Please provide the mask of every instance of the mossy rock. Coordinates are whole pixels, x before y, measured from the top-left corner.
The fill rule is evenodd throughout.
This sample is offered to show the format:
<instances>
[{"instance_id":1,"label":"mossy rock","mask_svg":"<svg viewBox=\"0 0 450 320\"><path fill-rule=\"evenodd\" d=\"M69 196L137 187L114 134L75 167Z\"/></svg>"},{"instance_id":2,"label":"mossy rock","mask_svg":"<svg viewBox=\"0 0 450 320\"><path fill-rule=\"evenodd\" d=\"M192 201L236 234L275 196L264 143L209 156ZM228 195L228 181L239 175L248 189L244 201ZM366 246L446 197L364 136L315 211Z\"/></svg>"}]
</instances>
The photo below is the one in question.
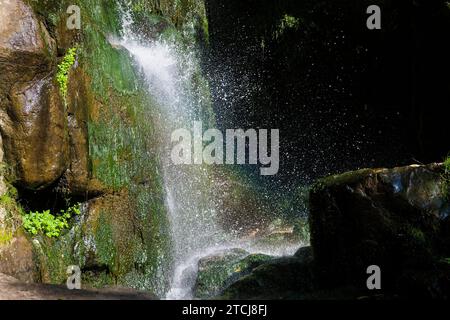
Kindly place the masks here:
<instances>
[{"instance_id":1,"label":"mossy rock","mask_svg":"<svg viewBox=\"0 0 450 320\"><path fill-rule=\"evenodd\" d=\"M200 260L198 264L198 274L194 291L194 296L197 298L204 299L211 298L219 294L227 287L242 277L249 273L255 268L264 262L274 259L269 256L261 254L250 254L244 250L240 249L233 249L231 250L226 250Z\"/></svg>"},{"instance_id":2,"label":"mossy rock","mask_svg":"<svg viewBox=\"0 0 450 320\"><path fill-rule=\"evenodd\" d=\"M39 281L60 284L66 281L66 270L69 265L78 265L82 268L84 284L92 286L118 285L148 290L162 296L167 288L171 271L171 243L158 148L157 104L151 96L142 74L128 51L110 45L109 38L121 36L121 1L67 0L20 0L29 12L34 11L33 20L45 41L39 41L39 50L26 57L14 57L14 63L0 77L0 86L14 84L17 77L24 81L31 81L35 72L46 75L43 102L52 102L49 115L43 107L41 119L54 119L50 125L42 125L38 132L45 129L50 138L59 140L53 143L38 142L53 152L27 152L28 157L33 156L31 165L42 164L42 158L51 164L56 161L57 165L47 167L56 169L47 175L33 174L39 179L21 179L25 188L41 188L44 195L53 184L63 185L64 196L82 198L90 208L55 240L40 236L30 239L34 245ZM132 0L131 5L134 14L154 37L171 38L183 50L192 50L197 44L200 29L207 27L203 0L186 0L148 1ZM80 6L82 18L80 30L67 30L66 23L68 5ZM199 94L209 89L198 65L192 85ZM58 67L75 46L74 61L65 67L59 77L63 93L57 87ZM13 164L16 155L10 139L2 144L8 145L6 157ZM207 101L203 109L208 119L213 117L211 102ZM11 128L10 133L17 135L18 130Z\"/></svg>"},{"instance_id":3,"label":"mossy rock","mask_svg":"<svg viewBox=\"0 0 450 320\"><path fill-rule=\"evenodd\" d=\"M169 284L169 278L161 276L164 272L170 269L170 256L165 253L169 250L167 240L161 237L155 238L159 233L154 229L157 223L151 228L152 221L155 217L150 208L148 214L143 217L136 216L136 210L133 197L125 193L120 195L109 195L94 199L83 205L83 212L76 220L70 230L66 230L60 237L51 239L44 236L37 236L32 240L41 281L46 283L63 284L67 278L66 271L68 266L73 265L80 266L82 273L82 287L96 287L121 286L150 291L161 296Z\"/></svg>"},{"instance_id":4,"label":"mossy rock","mask_svg":"<svg viewBox=\"0 0 450 320\"><path fill-rule=\"evenodd\" d=\"M288 299L294 296L298 298L305 294L313 292L315 284L311 260L305 260L295 257L277 258L276 259L263 263L249 274L241 278L237 281L229 286L218 298L228 300L270 299Z\"/></svg>"}]
</instances>

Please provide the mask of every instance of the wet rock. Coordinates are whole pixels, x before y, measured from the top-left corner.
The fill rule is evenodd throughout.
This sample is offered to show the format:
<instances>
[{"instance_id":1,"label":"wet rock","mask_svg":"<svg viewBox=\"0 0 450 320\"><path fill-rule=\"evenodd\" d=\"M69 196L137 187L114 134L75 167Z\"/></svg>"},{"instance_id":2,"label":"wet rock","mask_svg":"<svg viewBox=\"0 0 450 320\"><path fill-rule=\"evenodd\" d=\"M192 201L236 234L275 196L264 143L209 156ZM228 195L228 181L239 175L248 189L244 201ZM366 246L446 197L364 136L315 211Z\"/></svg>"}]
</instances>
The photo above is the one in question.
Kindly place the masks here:
<instances>
[{"instance_id":1,"label":"wet rock","mask_svg":"<svg viewBox=\"0 0 450 320\"><path fill-rule=\"evenodd\" d=\"M81 67L70 74L70 79L68 83L68 95L67 99L69 148L70 161L65 173L65 177L71 194L78 195L98 196L107 192L101 183L92 177L92 173L89 168L89 147L88 130L87 126L88 122L88 110L95 108L98 103L95 99L91 89L91 84L89 78Z\"/></svg>"},{"instance_id":2,"label":"wet rock","mask_svg":"<svg viewBox=\"0 0 450 320\"><path fill-rule=\"evenodd\" d=\"M204 258L199 261L198 266L198 274L194 292L194 296L198 298L210 298L219 294L227 287L242 277L249 273L255 268L264 262L273 259L269 256L260 254L250 254L244 250L240 249L234 249L230 250L226 250Z\"/></svg>"},{"instance_id":3,"label":"wet rock","mask_svg":"<svg viewBox=\"0 0 450 320\"><path fill-rule=\"evenodd\" d=\"M39 234L32 240L40 282L44 283L59 284L65 283L67 276L66 271L68 266L73 265L79 266L82 272L82 280L84 288L101 288L115 286L121 286L145 289L160 294L154 290L168 285L168 279L161 277L159 287L154 286L155 272L155 261L161 264L165 262L155 258L163 248L157 246L151 238L151 225L137 217L133 208L133 203L128 194L125 192L120 194L108 195L93 199L81 205L81 214L72 218L70 230L66 230L57 238L49 238ZM150 211L149 216L154 219Z\"/></svg>"},{"instance_id":4,"label":"wet rock","mask_svg":"<svg viewBox=\"0 0 450 320\"><path fill-rule=\"evenodd\" d=\"M292 248L298 247L299 243L303 242L304 240L299 234L294 232L294 226L285 226L273 227L273 222L268 229L253 237L254 238L248 237L252 240L252 247L256 251L264 251L269 250L275 252L281 253L281 248L285 248L285 252Z\"/></svg>"},{"instance_id":5,"label":"wet rock","mask_svg":"<svg viewBox=\"0 0 450 320\"><path fill-rule=\"evenodd\" d=\"M49 35L43 23L39 21L29 6L20 0L1 1L0 19L2 23L0 26L0 60L8 72L2 72L2 77L11 79L25 77L25 80L30 80L33 71L47 71L55 56L55 44Z\"/></svg>"},{"instance_id":6,"label":"wet rock","mask_svg":"<svg viewBox=\"0 0 450 320\"><path fill-rule=\"evenodd\" d=\"M16 177L21 185L31 189L40 189L53 183L61 176L65 169L68 159L68 149L64 108L59 95L58 88L52 83L52 78L48 77L29 84L29 87L13 87L11 91L11 98L12 104L10 110L13 119L11 135L4 138L10 143L5 147L8 163L16 163Z\"/></svg>"},{"instance_id":7,"label":"wet rock","mask_svg":"<svg viewBox=\"0 0 450 320\"><path fill-rule=\"evenodd\" d=\"M56 50L55 41L51 38L44 25L36 16L30 8L20 0L2 1L0 13L0 63L2 70L0 77L0 127L3 140L3 145L6 161L13 169L13 175L18 184L31 189L43 188L53 183L61 176L65 169L68 157L68 149L64 106L61 100L58 88L53 79L53 72L56 62Z\"/></svg>"},{"instance_id":8,"label":"wet rock","mask_svg":"<svg viewBox=\"0 0 450 320\"><path fill-rule=\"evenodd\" d=\"M281 299L302 298L302 296L311 293L314 289L314 279L312 265L310 260L305 261L302 259L294 257L287 257L285 258L279 258L262 264L256 268L248 275L240 279L226 289L219 298L224 299L245 299Z\"/></svg>"},{"instance_id":9,"label":"wet rock","mask_svg":"<svg viewBox=\"0 0 450 320\"><path fill-rule=\"evenodd\" d=\"M425 298L446 298L450 297L449 210L448 195L446 191L442 165L433 164L425 166L413 166L391 169L367 169L334 176L318 181L311 192L310 205L311 247L300 248L293 257L276 259L262 264L250 273L229 286L219 297L225 299L395 299L404 297ZM371 291L367 290L367 268L374 264L381 268L382 290Z\"/></svg>"},{"instance_id":10,"label":"wet rock","mask_svg":"<svg viewBox=\"0 0 450 320\"><path fill-rule=\"evenodd\" d=\"M264 262L249 274L239 279L224 290L218 299L245 300L261 299L264 300L284 299L291 300L302 300L347 299L374 298L365 291L350 285L346 285L337 287L321 286L316 279L316 271L311 247L301 247L293 257L284 257Z\"/></svg>"},{"instance_id":11,"label":"wet rock","mask_svg":"<svg viewBox=\"0 0 450 320\"><path fill-rule=\"evenodd\" d=\"M391 169L367 169L327 178L319 181L313 189L310 198L310 208L311 242L319 278L322 284L334 286L350 284L363 289L366 285L368 266L375 265L381 267L384 290L408 295L432 297L448 288L450 275L439 261L450 256L449 225L449 203L443 188L443 167L437 163L425 166L413 166Z\"/></svg>"},{"instance_id":12,"label":"wet rock","mask_svg":"<svg viewBox=\"0 0 450 320\"><path fill-rule=\"evenodd\" d=\"M307 246L300 248L294 255L295 257L300 259L303 261L312 261L313 259L313 254L311 246Z\"/></svg>"},{"instance_id":13,"label":"wet rock","mask_svg":"<svg viewBox=\"0 0 450 320\"><path fill-rule=\"evenodd\" d=\"M37 280L37 274L33 258L33 249L31 243L23 236L14 237L9 244L0 246L0 272L16 278L23 282L32 282Z\"/></svg>"}]
</instances>

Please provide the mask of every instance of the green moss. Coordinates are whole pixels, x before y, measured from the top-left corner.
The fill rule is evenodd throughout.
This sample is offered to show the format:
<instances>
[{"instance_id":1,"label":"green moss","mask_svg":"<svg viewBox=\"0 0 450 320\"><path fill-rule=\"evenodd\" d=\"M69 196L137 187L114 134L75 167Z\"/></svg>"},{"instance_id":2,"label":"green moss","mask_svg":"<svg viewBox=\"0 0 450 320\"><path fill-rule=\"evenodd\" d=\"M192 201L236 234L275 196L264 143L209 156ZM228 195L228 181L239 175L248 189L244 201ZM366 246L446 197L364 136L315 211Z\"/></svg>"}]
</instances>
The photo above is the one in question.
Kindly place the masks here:
<instances>
[{"instance_id":1,"label":"green moss","mask_svg":"<svg viewBox=\"0 0 450 320\"><path fill-rule=\"evenodd\" d=\"M3 207L8 207L14 204L15 200L7 193L3 194L5 195L0 196L0 205Z\"/></svg>"},{"instance_id":2,"label":"green moss","mask_svg":"<svg viewBox=\"0 0 450 320\"><path fill-rule=\"evenodd\" d=\"M84 287L101 288L107 287L112 285L116 285L116 280L107 270L98 272L90 271L92 270L88 270L83 272L82 271L81 280L82 284L84 284Z\"/></svg>"},{"instance_id":3,"label":"green moss","mask_svg":"<svg viewBox=\"0 0 450 320\"><path fill-rule=\"evenodd\" d=\"M100 263L100 265L114 266L117 254L116 249L116 245L114 241L112 229L110 224L107 220L104 212L101 212L99 221L97 229L95 233L95 241L96 245L98 262Z\"/></svg>"},{"instance_id":4,"label":"green moss","mask_svg":"<svg viewBox=\"0 0 450 320\"><path fill-rule=\"evenodd\" d=\"M426 243L426 239L425 235L422 230L416 228L412 228L412 226L409 230L409 234L412 238L415 243L420 244L424 244Z\"/></svg>"},{"instance_id":5,"label":"green moss","mask_svg":"<svg viewBox=\"0 0 450 320\"><path fill-rule=\"evenodd\" d=\"M254 269L265 262L269 261L274 258L261 254L249 254L242 250L234 249L234 250L224 254L223 256L214 257L204 263L198 274L195 291L195 296L198 298L210 298L219 294L227 287L241 278L248 274Z\"/></svg>"},{"instance_id":6,"label":"green moss","mask_svg":"<svg viewBox=\"0 0 450 320\"><path fill-rule=\"evenodd\" d=\"M0 207L6 211L5 219L2 226L5 232L4 236L7 237L10 231L14 234L17 229L22 225L22 215L25 213L20 205L16 200L17 198L17 190L11 185L5 181L6 187L7 185L7 190L4 194L0 196Z\"/></svg>"},{"instance_id":7,"label":"green moss","mask_svg":"<svg viewBox=\"0 0 450 320\"><path fill-rule=\"evenodd\" d=\"M63 98L65 99L67 94L68 80L69 71L75 62L77 51L77 47L73 47L68 50L63 58L61 62L58 66L57 74L56 75L56 79L59 85L60 91Z\"/></svg>"},{"instance_id":8,"label":"green moss","mask_svg":"<svg viewBox=\"0 0 450 320\"><path fill-rule=\"evenodd\" d=\"M80 265L76 258L73 254L72 237L69 233L64 233L60 238L51 238L41 235L36 236L32 241L38 269L40 274L40 281L44 283L63 284L66 282L67 276L66 272L69 265Z\"/></svg>"},{"instance_id":9,"label":"green moss","mask_svg":"<svg viewBox=\"0 0 450 320\"><path fill-rule=\"evenodd\" d=\"M108 41L108 36L119 37L121 29L120 1L72 0L28 0L36 12L44 18L51 34L59 41L58 47L70 47L77 43L76 56L78 67L70 72L71 60L64 58L57 75L62 95L68 95L67 103L72 102L72 90L67 93L67 83L76 88L77 83L70 79L83 72L87 83L83 84L91 98L83 100L86 104L89 162L90 176L97 180L112 194L128 194L127 208L109 208L107 204L102 205L101 214L88 223L83 222L83 214L69 230L63 230L58 238L49 238L41 234L34 237L39 243L37 249L44 282L61 283L65 281L65 272L68 264L76 264L86 271L83 280L94 286L115 284L153 291L157 294L162 294L169 284L171 257L169 223L164 202L164 193L157 147L158 132L153 125L157 109L156 103L148 96L147 85L133 59L127 51L115 48ZM131 0L131 6L135 19L140 18L139 24L148 24L185 48L196 43L196 29L208 29L203 0ZM64 10L73 3L81 7L82 27L80 31L68 31L64 28L67 15ZM193 89L203 96L202 90L208 90L199 68ZM136 227L122 230L120 226L127 226L131 223ZM93 265L102 271L88 271ZM68 50L66 56L74 57L73 51ZM77 90L78 94L84 94L83 90ZM211 119L210 111L205 118Z\"/></svg>"},{"instance_id":10,"label":"green moss","mask_svg":"<svg viewBox=\"0 0 450 320\"><path fill-rule=\"evenodd\" d=\"M286 14L280 19L280 20L273 34L273 38L276 39L280 38L286 31L291 29L295 30L299 28L300 23L300 19L290 15Z\"/></svg>"},{"instance_id":11,"label":"green moss","mask_svg":"<svg viewBox=\"0 0 450 320\"><path fill-rule=\"evenodd\" d=\"M334 185L346 185L355 183L359 181L363 178L373 173L373 169L360 169L362 170L352 171L334 175L320 179L314 184L312 188L315 192Z\"/></svg>"},{"instance_id":12,"label":"green moss","mask_svg":"<svg viewBox=\"0 0 450 320\"><path fill-rule=\"evenodd\" d=\"M13 236L13 232L10 230L5 229L1 228L0 229L0 247L4 245L9 243L12 240Z\"/></svg>"}]
</instances>

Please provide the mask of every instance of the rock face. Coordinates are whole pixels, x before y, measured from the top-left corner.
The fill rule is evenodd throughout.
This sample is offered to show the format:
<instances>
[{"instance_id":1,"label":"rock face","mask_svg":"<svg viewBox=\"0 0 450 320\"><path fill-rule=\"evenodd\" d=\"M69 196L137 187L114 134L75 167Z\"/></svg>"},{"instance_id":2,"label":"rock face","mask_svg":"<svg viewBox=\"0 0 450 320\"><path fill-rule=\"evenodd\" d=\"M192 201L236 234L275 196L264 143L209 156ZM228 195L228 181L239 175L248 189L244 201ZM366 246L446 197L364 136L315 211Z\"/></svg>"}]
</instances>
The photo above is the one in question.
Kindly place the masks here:
<instances>
[{"instance_id":1,"label":"rock face","mask_svg":"<svg viewBox=\"0 0 450 320\"><path fill-rule=\"evenodd\" d=\"M56 46L42 22L39 21L31 9L20 0L1 1L0 18L2 22L0 29L0 63L2 70L0 74L0 125L6 161L13 167L14 177L18 183L28 188L37 189L45 187L51 184L62 175L66 166L68 154L67 136L65 132L66 124L64 106L61 100L58 89L53 79L53 72L56 62Z\"/></svg>"},{"instance_id":2,"label":"rock face","mask_svg":"<svg viewBox=\"0 0 450 320\"><path fill-rule=\"evenodd\" d=\"M83 8L83 29L70 30L66 27L68 0L29 1L21 0L0 0L0 130L2 151L0 155L0 202L0 244L2 252L0 270L24 280L30 280L13 272L16 266L14 246L21 235L21 213L49 210L54 214L79 202L83 203L83 216L70 219L70 226L57 238L48 238L40 234L33 236L27 233L26 238L34 253L22 258L35 267L28 276L36 276L40 282L65 283L67 266L74 264L82 266L85 285L104 286L119 285L163 292L168 284L170 258L167 217L164 204L164 194L157 156L152 112L154 105L148 96L147 87L128 52L112 48L105 35L120 36L121 27L119 1L97 2L80 0L78 5ZM76 48L75 63L67 71L64 63L67 53ZM63 97L60 89L61 77L67 84L67 93ZM150 5L139 9L142 14L156 11ZM12 218L18 219L13 228L3 222Z\"/></svg>"},{"instance_id":3,"label":"rock face","mask_svg":"<svg viewBox=\"0 0 450 320\"><path fill-rule=\"evenodd\" d=\"M351 284L364 289L368 276L366 272L368 266L375 265L381 267L383 289L403 295L434 297L448 297L450 285L450 266L447 261L450 256L450 208L447 196L444 191L443 166L436 164L425 166L413 166L391 169L368 169L330 177L318 182L311 193L310 200L310 209L311 243L318 275L322 283L334 286Z\"/></svg>"},{"instance_id":4,"label":"rock face","mask_svg":"<svg viewBox=\"0 0 450 320\"><path fill-rule=\"evenodd\" d=\"M219 294L228 286L242 277L249 273L255 268L261 264L272 259L270 256L259 254L250 254L244 250L238 249L230 249L201 259L198 264L198 274L194 292L194 296L201 299L210 298Z\"/></svg>"},{"instance_id":5,"label":"rock face","mask_svg":"<svg viewBox=\"0 0 450 320\"><path fill-rule=\"evenodd\" d=\"M326 178L318 181L312 189L310 196L310 209L311 247L301 248L294 257L278 259L264 263L231 285L222 293L221 298L231 299L355 299L364 297L377 299L414 298L450 298L450 205L448 199L448 182L442 165L432 164L425 166L411 166L392 169L367 169ZM381 290L367 290L367 280L371 274L367 274L368 266L377 265L381 270Z\"/></svg>"},{"instance_id":6,"label":"rock face","mask_svg":"<svg viewBox=\"0 0 450 320\"><path fill-rule=\"evenodd\" d=\"M314 287L313 276L311 247L302 248L302 255L298 256L273 259L262 264L253 270L250 274L243 277L227 288L219 298L223 299L283 299L304 298L304 295L308 294L313 291Z\"/></svg>"},{"instance_id":7,"label":"rock face","mask_svg":"<svg viewBox=\"0 0 450 320\"><path fill-rule=\"evenodd\" d=\"M10 244L6 246L0 246L0 273L4 273L13 276L23 282L32 282L37 280L37 276L33 256L33 249L31 243L23 236L19 236L11 240Z\"/></svg>"},{"instance_id":8,"label":"rock face","mask_svg":"<svg viewBox=\"0 0 450 320\"><path fill-rule=\"evenodd\" d=\"M132 199L126 194L116 194L93 199L82 205L81 214L75 218L70 229L58 238L53 239L40 235L34 237L32 242L38 269L38 277L40 281L46 283L63 284L67 278L66 270L69 265L78 265L82 272L83 287L98 287L117 286L141 288L149 289L150 276L153 266L156 262L162 264L157 251L163 249L158 247L156 242L152 242L146 230L149 226L137 218L134 213ZM153 256L149 254L155 252Z\"/></svg>"}]
</instances>

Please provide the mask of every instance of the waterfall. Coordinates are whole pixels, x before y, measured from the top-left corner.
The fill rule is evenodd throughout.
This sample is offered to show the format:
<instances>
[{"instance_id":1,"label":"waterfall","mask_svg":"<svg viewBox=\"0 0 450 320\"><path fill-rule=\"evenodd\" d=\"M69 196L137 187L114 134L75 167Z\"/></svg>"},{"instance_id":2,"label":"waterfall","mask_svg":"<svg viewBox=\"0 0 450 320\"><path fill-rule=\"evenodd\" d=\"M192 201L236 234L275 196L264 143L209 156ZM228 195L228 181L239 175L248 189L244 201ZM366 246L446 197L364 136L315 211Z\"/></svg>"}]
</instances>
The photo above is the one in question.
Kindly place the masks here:
<instances>
[{"instance_id":1,"label":"waterfall","mask_svg":"<svg viewBox=\"0 0 450 320\"><path fill-rule=\"evenodd\" d=\"M207 101L210 97L205 97L191 86L193 79L199 71L199 63L193 52L177 46L176 42L170 39L157 39L150 43L144 43L129 29L132 24L131 16L126 10L123 14L123 34L119 44L131 53L144 74L148 87L149 92L159 106L160 156L163 168L163 178L166 197L166 205L171 225L171 234L173 246L173 263L172 288L166 297L175 299L190 298L190 291L195 274L186 275L185 270L191 270L189 261L196 256L201 256L204 251L226 241L227 236L219 226L216 219L216 211L220 206L212 188L209 168L202 166L177 166L172 164L170 159L171 143L170 138L173 131L180 128L190 128L194 120L199 120L203 101Z\"/></svg>"},{"instance_id":2,"label":"waterfall","mask_svg":"<svg viewBox=\"0 0 450 320\"><path fill-rule=\"evenodd\" d=\"M201 77L200 64L194 48L186 48L179 45L173 39L156 39L150 42L140 40L138 36L131 31L132 21L130 13L126 9L122 14L122 38L115 43L128 50L141 70L147 83L149 93L159 107L157 123L159 134L160 155L166 199L166 205L171 226L173 266L171 273L171 288L166 295L166 299L185 299L192 298L192 290L195 283L198 259L223 249L240 247L252 251L251 245L241 240L234 234L223 230L218 220L218 214L224 207L224 191L220 186L221 182L214 173L214 168L206 165L178 166L171 163L170 153L172 145L170 139L172 131L181 128L191 128L194 121L201 120L210 97L207 90L203 90L193 85L195 77ZM204 129L215 124L203 122Z\"/></svg>"}]
</instances>

